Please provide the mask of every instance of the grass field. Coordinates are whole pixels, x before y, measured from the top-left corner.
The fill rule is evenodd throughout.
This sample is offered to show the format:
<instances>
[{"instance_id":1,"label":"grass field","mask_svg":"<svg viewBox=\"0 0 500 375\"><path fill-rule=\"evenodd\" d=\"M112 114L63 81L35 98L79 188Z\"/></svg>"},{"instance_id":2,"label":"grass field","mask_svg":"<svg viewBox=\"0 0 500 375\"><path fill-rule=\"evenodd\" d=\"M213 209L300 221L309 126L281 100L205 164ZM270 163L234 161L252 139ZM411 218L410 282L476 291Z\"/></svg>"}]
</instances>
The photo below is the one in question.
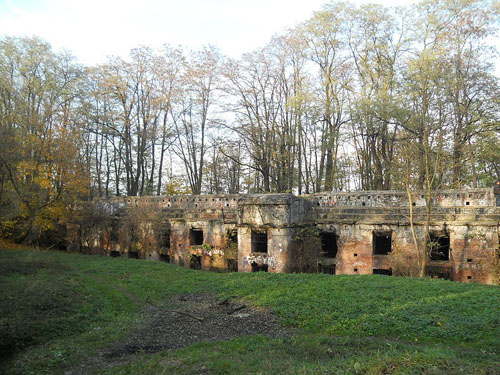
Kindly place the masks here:
<instances>
[{"instance_id":1,"label":"grass field","mask_svg":"<svg viewBox=\"0 0 500 375\"><path fill-rule=\"evenodd\" d=\"M373 275L365 276L334 276L319 274L299 274L241 273L221 274L190 270L159 262L26 250L0 250L0 374L67 374L92 372L111 374L489 374L500 374L500 287ZM212 293L222 299L226 296L239 296L246 304L267 307L278 316L282 325L293 328L291 337L279 337L271 332L267 335L247 335L226 341L200 342L179 350L162 351L152 354L140 353L106 365L96 362L93 367L80 367L99 353L130 334L148 318L145 312L146 301L163 307L174 295Z\"/></svg>"}]
</instances>

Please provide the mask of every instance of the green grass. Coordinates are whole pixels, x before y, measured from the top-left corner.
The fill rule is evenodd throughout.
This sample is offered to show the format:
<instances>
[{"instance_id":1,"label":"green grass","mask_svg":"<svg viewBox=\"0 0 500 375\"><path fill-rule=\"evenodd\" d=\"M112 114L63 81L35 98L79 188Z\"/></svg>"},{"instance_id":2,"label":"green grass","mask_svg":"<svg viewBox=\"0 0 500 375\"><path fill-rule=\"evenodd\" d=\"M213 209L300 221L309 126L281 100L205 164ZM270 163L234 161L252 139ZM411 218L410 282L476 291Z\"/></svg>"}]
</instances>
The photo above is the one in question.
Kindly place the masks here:
<instances>
[{"instance_id":1,"label":"green grass","mask_svg":"<svg viewBox=\"0 0 500 375\"><path fill-rule=\"evenodd\" d=\"M181 350L138 356L133 362L101 371L113 374L201 373L224 374L500 374L500 287L456 283L445 281L375 276L339 276L300 274L237 273L223 274L188 270L164 263L52 252L2 250L0 256L0 374L62 374L129 333L144 319L143 312L145 299L161 305L175 294L209 292L224 295L239 295L250 303L269 307L279 316L283 324L298 328L292 339L275 338L271 331L269 336L247 336L223 342L199 343Z\"/></svg>"}]
</instances>

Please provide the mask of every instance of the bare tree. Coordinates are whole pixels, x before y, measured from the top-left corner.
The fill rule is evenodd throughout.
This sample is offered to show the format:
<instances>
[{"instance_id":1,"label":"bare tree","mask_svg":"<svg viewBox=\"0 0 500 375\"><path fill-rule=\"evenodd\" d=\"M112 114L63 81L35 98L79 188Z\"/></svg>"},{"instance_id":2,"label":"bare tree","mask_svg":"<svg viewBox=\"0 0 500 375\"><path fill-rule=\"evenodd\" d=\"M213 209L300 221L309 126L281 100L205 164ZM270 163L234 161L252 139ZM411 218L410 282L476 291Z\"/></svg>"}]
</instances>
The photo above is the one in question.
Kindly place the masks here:
<instances>
[{"instance_id":1,"label":"bare tree","mask_svg":"<svg viewBox=\"0 0 500 375\"><path fill-rule=\"evenodd\" d=\"M207 47L200 51L193 52L189 61L187 62L183 78L184 91L182 97L175 107L173 121L178 138L174 148L175 153L181 158L185 168L187 178L193 194L200 194L202 189L205 155L207 151L207 136L216 119L211 112L214 106L218 87L218 79L220 75L223 58L215 48Z\"/></svg>"}]
</instances>

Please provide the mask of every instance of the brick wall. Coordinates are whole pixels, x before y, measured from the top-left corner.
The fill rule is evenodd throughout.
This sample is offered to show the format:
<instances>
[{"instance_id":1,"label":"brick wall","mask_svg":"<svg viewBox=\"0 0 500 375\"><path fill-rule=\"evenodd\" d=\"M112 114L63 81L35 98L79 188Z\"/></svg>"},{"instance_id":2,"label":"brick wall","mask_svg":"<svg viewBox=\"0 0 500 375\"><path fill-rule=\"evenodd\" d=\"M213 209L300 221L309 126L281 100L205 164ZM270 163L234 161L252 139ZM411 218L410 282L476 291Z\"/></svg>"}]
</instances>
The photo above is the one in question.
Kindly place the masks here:
<instances>
[{"instance_id":1,"label":"brick wall","mask_svg":"<svg viewBox=\"0 0 500 375\"><path fill-rule=\"evenodd\" d=\"M426 211L424 194L413 194L411 206L404 191L377 191L342 193L324 193L297 197L291 194L229 195L209 195L166 197L123 197L83 204L75 209L75 220L68 224L68 239L71 249L82 249L84 236L90 237L86 218L92 210L99 215L93 230L98 232L89 247L91 251L118 256L137 256L144 259L169 261L186 267L225 271L236 270L243 272L290 272L296 270L291 250L296 233L303 227L314 228L323 242L323 251L310 261L312 271L340 274L370 274L374 273L413 276L418 276L421 267L429 277L449 278L456 281L498 284L498 257L500 212L493 189L443 190L433 198L429 229L435 243L443 248L429 252L422 248L425 235ZM410 223L410 211L413 215L413 226L418 246L416 248ZM152 231L151 238L141 238ZM134 230L143 234L134 236Z\"/></svg>"}]
</instances>

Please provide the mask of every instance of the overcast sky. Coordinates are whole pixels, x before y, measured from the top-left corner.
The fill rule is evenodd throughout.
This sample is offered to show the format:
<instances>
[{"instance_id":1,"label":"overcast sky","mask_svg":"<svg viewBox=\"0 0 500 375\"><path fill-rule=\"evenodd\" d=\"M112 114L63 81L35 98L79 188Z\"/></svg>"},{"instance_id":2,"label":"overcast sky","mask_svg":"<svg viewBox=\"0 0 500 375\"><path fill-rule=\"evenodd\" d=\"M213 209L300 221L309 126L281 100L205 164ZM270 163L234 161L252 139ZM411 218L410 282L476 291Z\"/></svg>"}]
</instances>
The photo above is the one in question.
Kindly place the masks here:
<instances>
[{"instance_id":1,"label":"overcast sky","mask_svg":"<svg viewBox=\"0 0 500 375\"><path fill-rule=\"evenodd\" d=\"M140 45L159 47L165 43L196 49L205 44L216 45L223 53L233 57L237 57L267 43L272 35L307 19L327 1L323 0L0 0L0 35L31 36L36 35L47 41L57 50L63 48L72 52L80 62L89 65L104 62L109 55L127 56L131 49ZM377 0L370 1L387 5L401 5L416 2L411 0ZM360 0L355 3L365 3Z\"/></svg>"}]
</instances>

